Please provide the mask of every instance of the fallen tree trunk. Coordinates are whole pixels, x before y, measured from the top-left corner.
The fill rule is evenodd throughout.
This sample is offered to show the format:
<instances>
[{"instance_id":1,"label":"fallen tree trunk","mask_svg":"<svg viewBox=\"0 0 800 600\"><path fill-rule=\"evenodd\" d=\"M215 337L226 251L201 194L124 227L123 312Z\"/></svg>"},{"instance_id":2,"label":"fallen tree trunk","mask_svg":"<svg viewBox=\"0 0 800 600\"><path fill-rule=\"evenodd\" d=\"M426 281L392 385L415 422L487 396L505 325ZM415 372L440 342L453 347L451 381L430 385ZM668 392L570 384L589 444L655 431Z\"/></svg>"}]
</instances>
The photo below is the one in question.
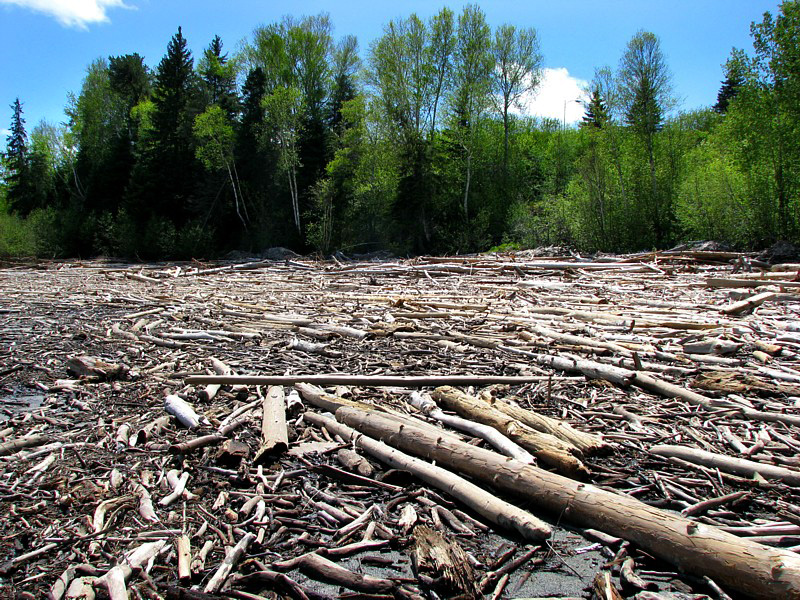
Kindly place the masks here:
<instances>
[{"instance_id":1,"label":"fallen tree trunk","mask_svg":"<svg viewBox=\"0 0 800 600\"><path fill-rule=\"evenodd\" d=\"M432 435L425 430L397 424L377 413L367 413L345 407L336 411L337 420L400 449L413 452L506 491L522 496L543 508L579 526L597 529L630 541L687 572L709 577L729 588L755 598L800 598L800 557L789 551L765 546L645 504L631 497L572 480L500 455L494 452Z\"/></svg>"},{"instance_id":2,"label":"fallen tree trunk","mask_svg":"<svg viewBox=\"0 0 800 600\"><path fill-rule=\"evenodd\" d=\"M462 386L475 385L508 384L513 385L547 380L548 376L523 376L459 375L407 376L375 375L310 374L306 375L267 376L241 375L237 376L209 375L188 376L185 383L199 385L216 383L230 385L294 385L300 383L306 383L320 385L347 385L368 387L372 386L407 387L429 387L444 385Z\"/></svg>"},{"instance_id":3,"label":"fallen tree trunk","mask_svg":"<svg viewBox=\"0 0 800 600\"><path fill-rule=\"evenodd\" d=\"M598 436L576 430L567 423L512 404L500 398L481 393L479 397L487 402L496 409L537 431L552 435L573 445L583 454L587 455L608 450L610 446Z\"/></svg>"},{"instance_id":4,"label":"fallen tree trunk","mask_svg":"<svg viewBox=\"0 0 800 600\"><path fill-rule=\"evenodd\" d=\"M576 447L549 434L536 431L491 406L486 402L448 386L436 388L432 395L433 399L462 416L493 427L530 452L539 460L571 476L587 477L589 473L583 464L572 452L579 453Z\"/></svg>"},{"instance_id":5,"label":"fallen tree trunk","mask_svg":"<svg viewBox=\"0 0 800 600\"><path fill-rule=\"evenodd\" d=\"M500 346L499 349L526 356L545 366L564 372L579 372L591 379L603 379L622 387L635 386L655 394L670 398L679 398L695 405L714 410L730 409L740 414L746 419L771 422L781 422L791 425L800 426L800 416L788 414L759 411L736 404L726 400L716 400L693 391L655 377L645 372L626 369L589 360L568 357L537 354L506 346Z\"/></svg>"},{"instance_id":6,"label":"fallen tree trunk","mask_svg":"<svg viewBox=\"0 0 800 600\"><path fill-rule=\"evenodd\" d=\"M330 418L313 413L306 412L303 419L318 426L325 427L330 433L338 435L348 441L352 440L372 456L394 468L405 470L429 484L448 493L490 521L506 528L515 530L527 539L538 540L547 538L552 534L549 526L526 511L504 501L454 473L406 454L381 442L362 435L350 428ZM363 413L357 409L345 407L340 410L350 410L356 413Z\"/></svg>"},{"instance_id":7,"label":"fallen tree trunk","mask_svg":"<svg viewBox=\"0 0 800 600\"><path fill-rule=\"evenodd\" d=\"M659 456L679 458L692 463L719 469L724 472L749 477L757 474L767 479L776 479L792 486L800 486L800 471L770 464L766 464L750 460L722 455L698 449L680 446L668 445L658 445L650 448L650 452Z\"/></svg>"}]
</instances>

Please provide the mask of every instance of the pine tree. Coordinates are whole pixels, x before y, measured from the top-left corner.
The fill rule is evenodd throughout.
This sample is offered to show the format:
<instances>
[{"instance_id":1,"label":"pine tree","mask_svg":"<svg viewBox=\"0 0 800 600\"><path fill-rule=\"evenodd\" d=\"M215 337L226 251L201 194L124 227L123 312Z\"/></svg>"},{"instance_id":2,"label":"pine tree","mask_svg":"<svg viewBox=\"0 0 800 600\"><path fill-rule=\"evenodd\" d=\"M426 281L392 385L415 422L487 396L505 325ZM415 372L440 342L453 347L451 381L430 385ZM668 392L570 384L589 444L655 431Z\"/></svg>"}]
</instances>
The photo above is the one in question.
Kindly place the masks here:
<instances>
[{"instance_id":1,"label":"pine tree","mask_svg":"<svg viewBox=\"0 0 800 600\"><path fill-rule=\"evenodd\" d=\"M730 102L738 93L739 89L744 83L744 77L738 72L734 70L729 70L725 80L723 81L717 96L717 102L711 109L720 114L726 114Z\"/></svg>"},{"instance_id":2,"label":"pine tree","mask_svg":"<svg viewBox=\"0 0 800 600\"><path fill-rule=\"evenodd\" d=\"M601 128L610 120L607 107L602 97L598 88L594 88L589 101L586 106L585 113L581 125L583 127L590 127Z\"/></svg>"},{"instance_id":3,"label":"pine tree","mask_svg":"<svg viewBox=\"0 0 800 600\"><path fill-rule=\"evenodd\" d=\"M228 61L228 55L222 51L223 47L221 39L217 34L212 41L207 49L205 50L198 66L198 71L204 83L208 103L219 105L232 120L239 111L239 100L236 88L236 72L235 65Z\"/></svg>"},{"instance_id":4,"label":"pine tree","mask_svg":"<svg viewBox=\"0 0 800 600\"><path fill-rule=\"evenodd\" d=\"M29 164L28 155L28 138L25 129L25 123L21 101L17 97L11 107L13 111L10 132L7 137L6 166L9 172L7 179L7 196L10 207L14 210L24 215L30 212L33 208L30 204L28 185Z\"/></svg>"},{"instance_id":5,"label":"pine tree","mask_svg":"<svg viewBox=\"0 0 800 600\"><path fill-rule=\"evenodd\" d=\"M140 202L147 211L163 215L179 226L188 219L200 168L195 157L193 126L195 116L203 111L202 98L193 66L193 59L179 26L177 33L171 38L164 56L157 67L153 95L152 128L146 141L144 155L135 175L139 188Z\"/></svg>"}]
</instances>

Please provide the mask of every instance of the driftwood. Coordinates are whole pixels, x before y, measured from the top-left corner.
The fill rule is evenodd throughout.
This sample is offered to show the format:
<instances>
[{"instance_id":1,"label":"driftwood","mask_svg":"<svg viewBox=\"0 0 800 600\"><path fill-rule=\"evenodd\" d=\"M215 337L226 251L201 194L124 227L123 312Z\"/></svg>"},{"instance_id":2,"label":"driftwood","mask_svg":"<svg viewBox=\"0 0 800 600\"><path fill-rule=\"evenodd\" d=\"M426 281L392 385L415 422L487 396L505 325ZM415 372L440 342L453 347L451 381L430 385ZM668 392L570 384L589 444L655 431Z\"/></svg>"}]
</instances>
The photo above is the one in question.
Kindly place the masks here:
<instances>
[{"instance_id":1,"label":"driftwood","mask_svg":"<svg viewBox=\"0 0 800 600\"><path fill-rule=\"evenodd\" d=\"M550 536L551 530L549 526L529 513L500 500L475 485L453 473L405 454L380 442L358 434L351 429L331 419L308 412L304 418L323 427L345 439L352 440L371 455L394 468L407 470L427 483L448 492L484 517L507 528L515 530L528 539L542 539ZM339 410L362 414L356 409L345 407Z\"/></svg>"},{"instance_id":2,"label":"driftwood","mask_svg":"<svg viewBox=\"0 0 800 600\"><path fill-rule=\"evenodd\" d=\"M21 597L113 595L203 598L225 595L249 600L271 594L318 598L359 593L361 575L376 579L386 595L413 599L439 582L431 573L414 573L404 539L423 526L462 546L486 597L537 597L546 586L538 570L555 571L576 596L602 571L605 589L644 594L656 582L724 597L715 584L747 597L741 583L711 573L711 579L691 578L652 556L703 569L718 547L706 541L699 560L679 548L713 527L739 538L737 548L757 549L743 571L743 582L766 576L760 566L773 558L777 576L785 554L800 547L800 507L792 503L792 481L758 473L800 473L800 334L796 268L781 271L749 255L691 250L584 258L555 251L371 261L262 260L136 265L99 261L8 263L0 269L4 348L0 360L0 511L3 515L4 583ZM498 423L517 422L572 444L596 487L571 488L575 498L523 486L519 508L553 511L554 532L567 522L613 530L617 537L582 529L558 538L557 553L586 553L587 571L573 574L553 552L519 549L520 534L472 508L448 490L369 454L365 448L303 416L303 412L356 410L470 455L498 447L501 473L493 483L470 479L492 495L530 455L493 428L414 400L446 384L494 411ZM301 383L286 396L286 441L292 451L249 460L262 448L266 387L298 381L328 385L325 390ZM733 472L647 451L664 443L750 463ZM253 539L216 592L201 592L233 547L249 533ZM682 532L642 534L644 513L659 529L663 515L679 514ZM306 554L304 573L316 582L304 586L276 568ZM136 568L125 562L129 552L155 540L167 544ZM163 406L170 395L191 406L196 417L183 424ZM618 504L634 498L670 512L642 513ZM555 483L529 466L516 471ZM195 375L218 381L195 386ZM618 536L645 540L627 546ZM435 465L456 472L438 458Z\"/></svg>"},{"instance_id":3,"label":"driftwood","mask_svg":"<svg viewBox=\"0 0 800 600\"><path fill-rule=\"evenodd\" d=\"M435 390L431 397L465 417L492 426L529 451L541 461L556 468L567 475L585 477L589 471L575 455L580 452L574 446L551 435L539 432L515 420L487 403L451 387L440 387Z\"/></svg>"},{"instance_id":4,"label":"driftwood","mask_svg":"<svg viewBox=\"0 0 800 600\"><path fill-rule=\"evenodd\" d=\"M270 456L284 452L288 447L288 436L286 422L286 406L284 393L282 387L274 386L269 388L262 404L262 422L261 426L262 442L253 460L256 465Z\"/></svg>"},{"instance_id":5,"label":"driftwood","mask_svg":"<svg viewBox=\"0 0 800 600\"><path fill-rule=\"evenodd\" d=\"M481 597L480 589L474 572L463 549L453 540L447 540L439 533L425 526L416 526L412 532L413 544L411 555L415 572L425 574L437 581L437 588L444 588L444 592L451 597L475 599Z\"/></svg>"},{"instance_id":6,"label":"driftwood","mask_svg":"<svg viewBox=\"0 0 800 600\"><path fill-rule=\"evenodd\" d=\"M547 510L581 526L594 527L638 544L652 553L688 572L705 575L745 594L759 598L800 598L800 557L791 552L767 547L649 506L630 497L609 492L588 484L580 483L467 444L434 438L422 429L401 428L382 415L344 408L337 411L337 419L358 430L406 451L414 452L476 478L482 479L503 490L524 496Z\"/></svg>"}]
</instances>

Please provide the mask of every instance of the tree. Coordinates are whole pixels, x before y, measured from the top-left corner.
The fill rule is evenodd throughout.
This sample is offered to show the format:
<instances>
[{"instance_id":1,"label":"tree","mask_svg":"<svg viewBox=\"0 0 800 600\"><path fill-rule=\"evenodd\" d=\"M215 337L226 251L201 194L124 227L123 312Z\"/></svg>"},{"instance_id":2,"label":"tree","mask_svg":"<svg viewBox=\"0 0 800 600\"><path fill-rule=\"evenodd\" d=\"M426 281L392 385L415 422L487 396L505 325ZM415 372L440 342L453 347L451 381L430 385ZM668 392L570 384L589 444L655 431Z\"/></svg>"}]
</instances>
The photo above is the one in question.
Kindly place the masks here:
<instances>
[{"instance_id":1,"label":"tree","mask_svg":"<svg viewBox=\"0 0 800 600\"><path fill-rule=\"evenodd\" d=\"M216 35L208 47L204 51L203 55L198 64L198 73L203 81L206 94L206 103L220 106L231 120L239 113L239 100L236 87L237 68L234 62L228 60L228 55L222 51L223 45L220 37Z\"/></svg>"},{"instance_id":2,"label":"tree","mask_svg":"<svg viewBox=\"0 0 800 600\"><path fill-rule=\"evenodd\" d=\"M197 158L210 170L224 169L227 173L234 199L235 211L243 226L247 230L247 211L242 198L238 175L234 158L234 128L222 107L216 104L207 107L205 112L195 117L194 133L200 142L196 150Z\"/></svg>"},{"instance_id":3,"label":"tree","mask_svg":"<svg viewBox=\"0 0 800 600\"><path fill-rule=\"evenodd\" d=\"M458 19L458 36L454 64L454 83L451 104L451 109L457 138L465 156L465 178L463 196L463 213L465 218L469 218L469 201L472 172L472 161L477 128L491 100L491 80L493 64L491 52L491 33L484 14L477 5L466 5Z\"/></svg>"},{"instance_id":4,"label":"tree","mask_svg":"<svg viewBox=\"0 0 800 600\"><path fill-rule=\"evenodd\" d=\"M608 109L601 95L599 87L595 86L592 91L590 98L585 107L585 113L581 123L581 127L590 127L601 128L608 123L610 117Z\"/></svg>"},{"instance_id":5,"label":"tree","mask_svg":"<svg viewBox=\"0 0 800 600\"><path fill-rule=\"evenodd\" d=\"M503 119L504 135L504 171L507 171L509 145L510 109L517 105L522 96L533 92L538 86L541 80L541 66L543 58L540 52L536 31L532 28L518 30L514 25L504 24L496 30L492 49L495 62L493 74L494 84L498 107Z\"/></svg>"},{"instance_id":6,"label":"tree","mask_svg":"<svg viewBox=\"0 0 800 600\"><path fill-rule=\"evenodd\" d=\"M441 99L447 88L451 76L453 56L456 46L454 15L453 11L448 8L444 8L432 18L430 24L430 32L429 58L433 71L433 106L430 127L431 135L435 131L437 124L437 110Z\"/></svg>"},{"instance_id":7,"label":"tree","mask_svg":"<svg viewBox=\"0 0 800 600\"><path fill-rule=\"evenodd\" d=\"M628 43L621 59L618 72L619 90L626 121L643 145L649 170L649 189L642 190L647 207L650 222L657 245L666 243L669 234L672 218L669 198L659 197L655 150L656 134L660 129L665 112L669 111L675 103L672 93L671 74L660 46L660 41L652 32L639 31Z\"/></svg>"},{"instance_id":8,"label":"tree","mask_svg":"<svg viewBox=\"0 0 800 600\"><path fill-rule=\"evenodd\" d=\"M732 53L732 58L728 60L725 66L726 76L717 95L717 101L713 108L714 111L720 114L726 114L730 103L737 95L741 86L745 83L745 76L742 69L744 54L740 51L735 49Z\"/></svg>"},{"instance_id":9,"label":"tree","mask_svg":"<svg viewBox=\"0 0 800 600\"><path fill-rule=\"evenodd\" d=\"M152 125L144 142L143 153L136 176L139 186L138 205L147 211L162 215L179 225L186 221L190 213L190 202L194 197L198 171L195 155L193 128L195 116L202 111L202 97L194 71L192 55L180 27L167 46L167 52L157 67L152 99L153 105L150 117Z\"/></svg>"},{"instance_id":10,"label":"tree","mask_svg":"<svg viewBox=\"0 0 800 600\"><path fill-rule=\"evenodd\" d=\"M34 208L31 204L29 191L28 152L28 139L25 127L25 120L23 116L22 104L17 97L12 105L12 117L10 131L6 139L7 144L5 165L9 173L7 177L7 199L11 208L23 215L27 214Z\"/></svg>"}]
</instances>

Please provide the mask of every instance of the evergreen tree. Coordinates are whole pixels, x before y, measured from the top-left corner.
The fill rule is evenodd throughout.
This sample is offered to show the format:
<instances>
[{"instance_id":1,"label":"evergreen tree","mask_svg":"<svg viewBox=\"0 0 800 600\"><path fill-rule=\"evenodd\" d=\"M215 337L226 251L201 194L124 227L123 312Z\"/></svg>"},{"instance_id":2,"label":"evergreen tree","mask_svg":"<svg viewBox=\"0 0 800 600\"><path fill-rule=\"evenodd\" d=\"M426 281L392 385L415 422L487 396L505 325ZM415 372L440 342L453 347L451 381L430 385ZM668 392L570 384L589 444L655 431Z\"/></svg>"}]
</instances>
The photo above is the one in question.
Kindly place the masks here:
<instances>
[{"instance_id":1,"label":"evergreen tree","mask_svg":"<svg viewBox=\"0 0 800 600\"><path fill-rule=\"evenodd\" d=\"M590 127L601 128L610 120L608 109L600 93L599 89L595 87L585 108L585 113L581 123L581 127Z\"/></svg>"},{"instance_id":2,"label":"evergreen tree","mask_svg":"<svg viewBox=\"0 0 800 600\"><path fill-rule=\"evenodd\" d=\"M139 209L144 209L144 217L154 213L166 217L178 226L186 222L190 215L200 168L195 158L193 131L194 117L202 111L202 98L194 71L192 55L180 27L168 43L167 52L157 67L152 102L151 128L145 141L143 155L137 166L134 196L138 198Z\"/></svg>"},{"instance_id":3,"label":"evergreen tree","mask_svg":"<svg viewBox=\"0 0 800 600\"><path fill-rule=\"evenodd\" d=\"M10 207L21 214L26 215L34 208L30 203L29 184L28 138L25 128L25 120L23 116L22 104L17 97L11 107L13 111L10 132L6 139L7 144L6 159L6 167L9 173L7 180L7 197Z\"/></svg>"},{"instance_id":4,"label":"evergreen tree","mask_svg":"<svg viewBox=\"0 0 800 600\"><path fill-rule=\"evenodd\" d=\"M738 93L740 88L745 82L744 77L740 71L735 69L728 69L726 77L722 84L717 96L717 103L711 108L716 112L720 114L727 113L730 102Z\"/></svg>"},{"instance_id":5,"label":"evergreen tree","mask_svg":"<svg viewBox=\"0 0 800 600\"><path fill-rule=\"evenodd\" d=\"M198 66L198 71L203 81L206 94L207 103L220 106L231 120L239 113L239 100L236 88L236 69L234 63L228 60L228 54L223 52L223 45L220 37L217 34L204 52Z\"/></svg>"}]
</instances>

